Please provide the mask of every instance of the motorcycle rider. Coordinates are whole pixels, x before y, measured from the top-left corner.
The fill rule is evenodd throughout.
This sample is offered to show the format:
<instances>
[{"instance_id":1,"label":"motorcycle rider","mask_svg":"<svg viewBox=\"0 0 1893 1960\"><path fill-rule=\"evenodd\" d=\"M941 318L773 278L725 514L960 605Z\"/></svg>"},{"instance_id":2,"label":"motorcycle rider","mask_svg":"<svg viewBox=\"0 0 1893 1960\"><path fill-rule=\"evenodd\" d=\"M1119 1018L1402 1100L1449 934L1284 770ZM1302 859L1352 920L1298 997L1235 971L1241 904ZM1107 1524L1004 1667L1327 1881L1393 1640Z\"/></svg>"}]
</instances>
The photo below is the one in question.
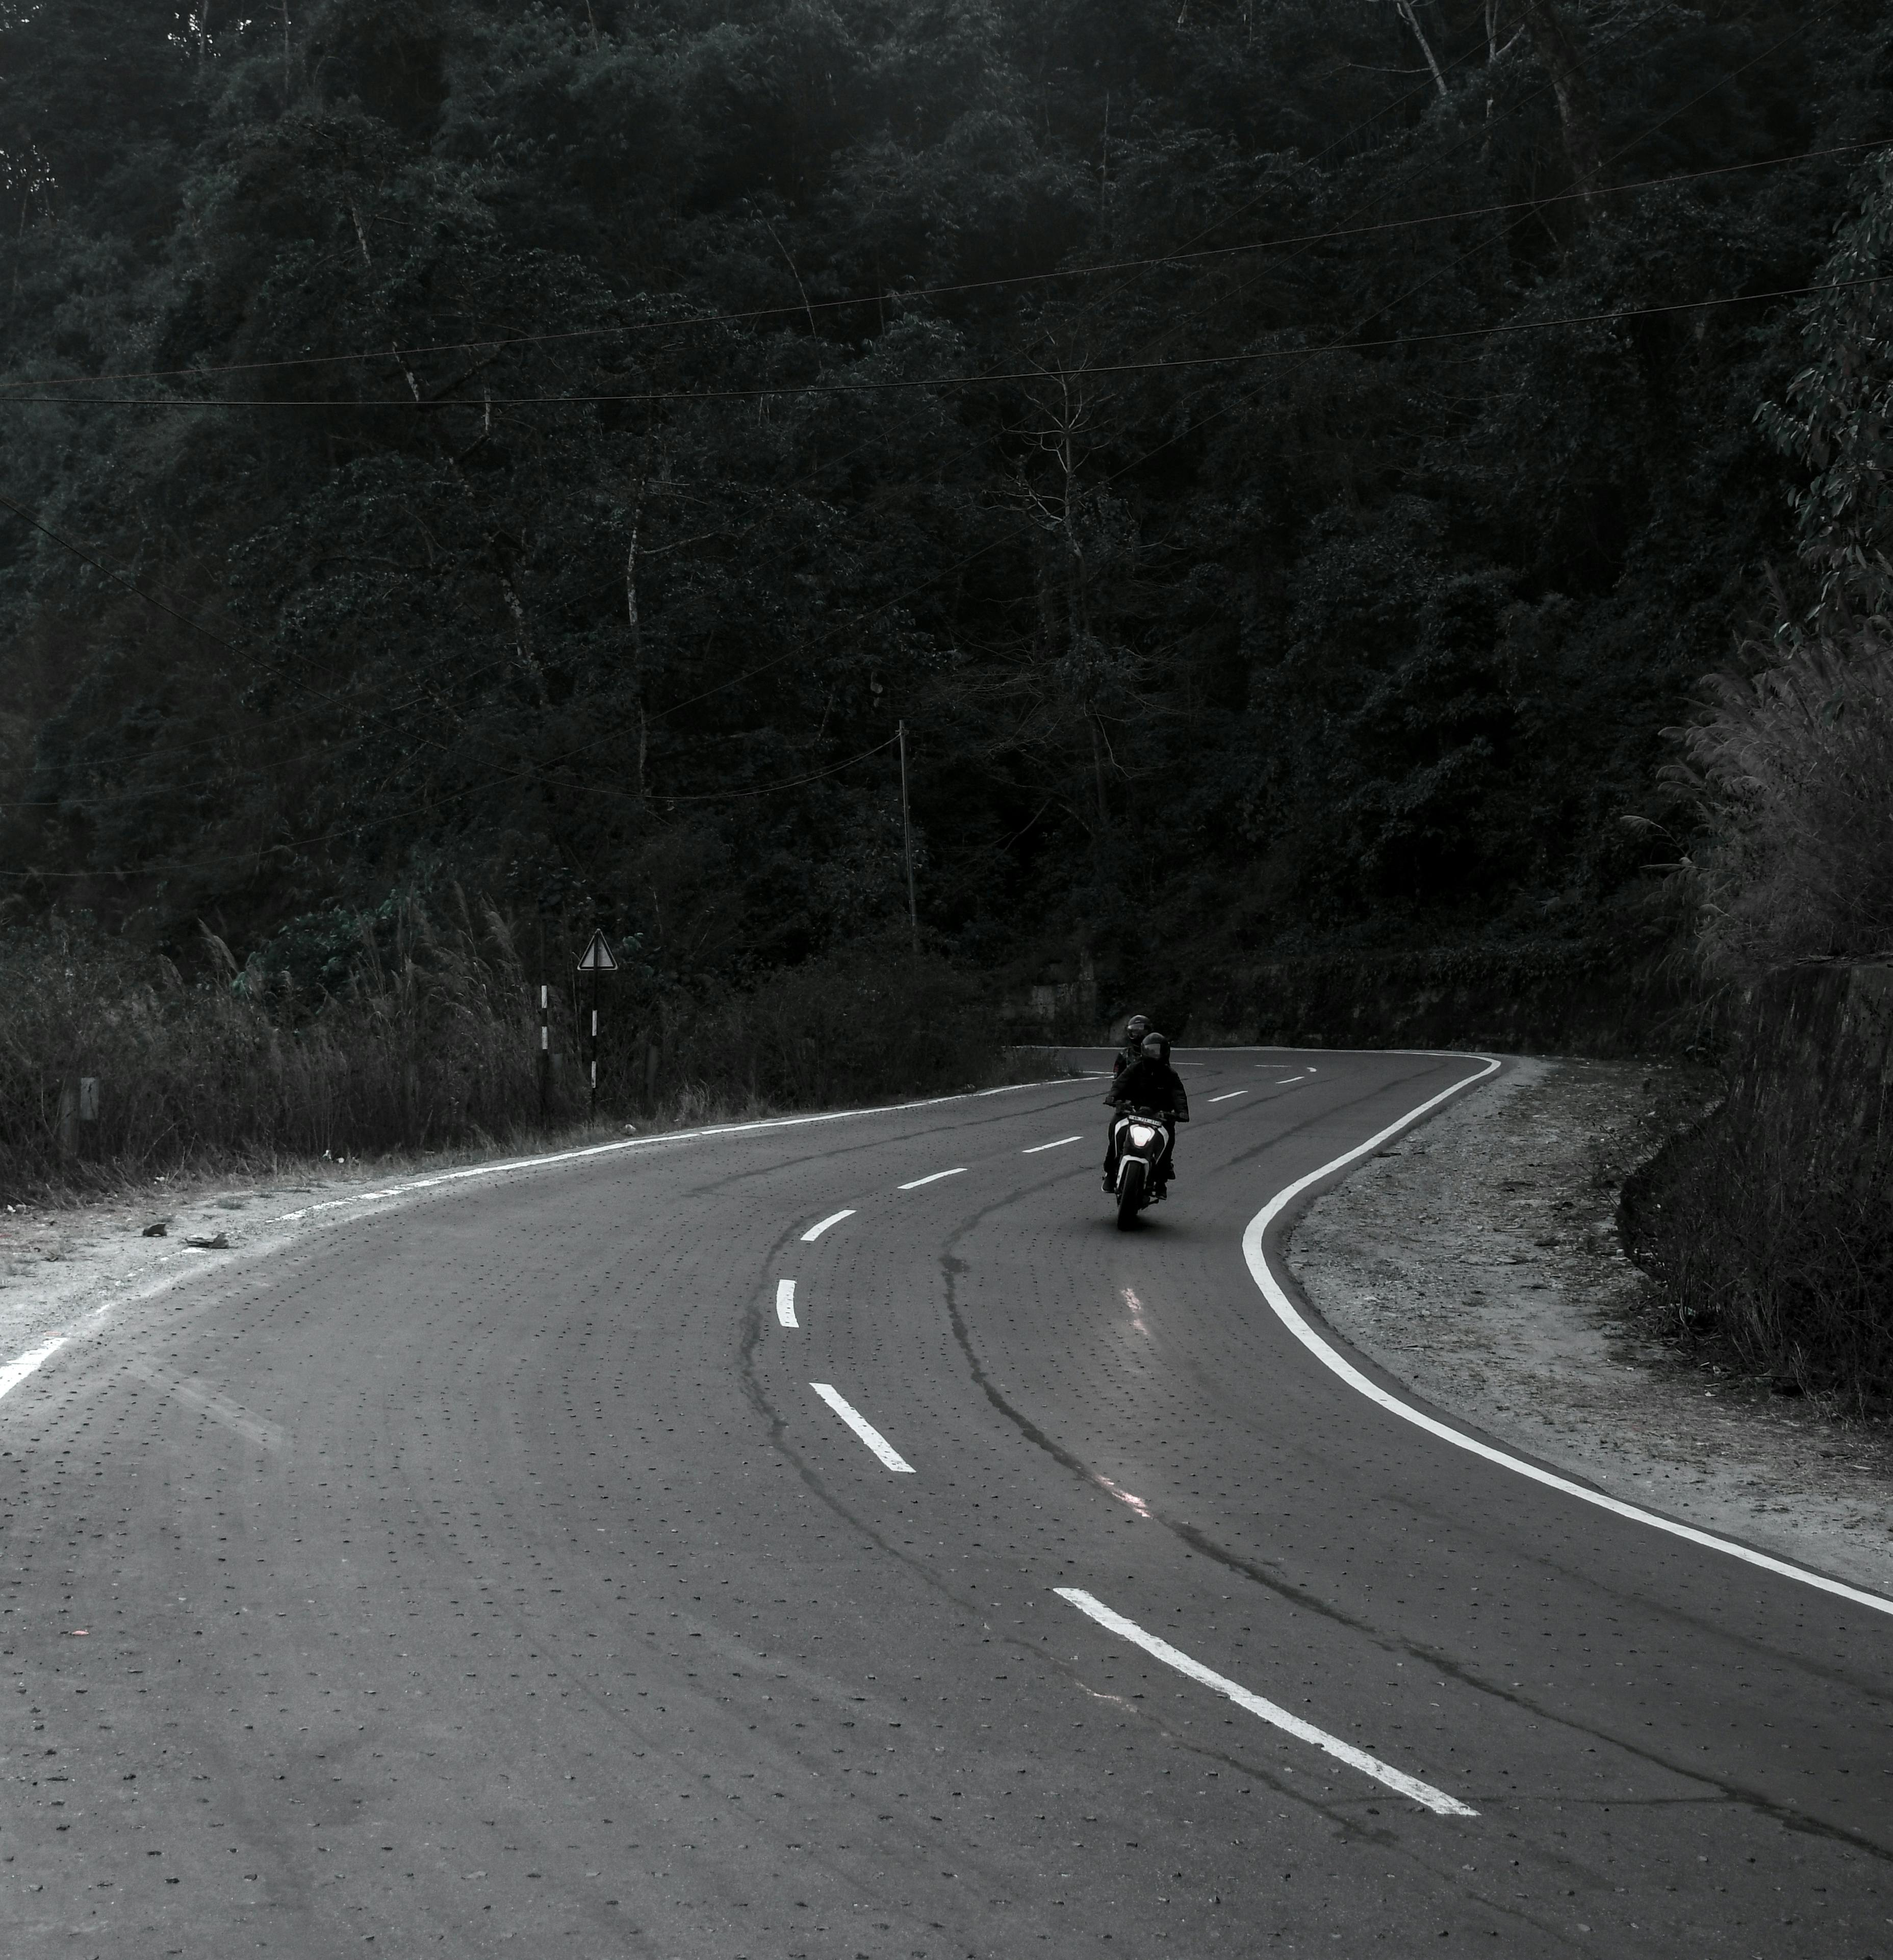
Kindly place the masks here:
<instances>
[{"instance_id":1,"label":"motorcycle rider","mask_svg":"<svg viewBox=\"0 0 1893 1960\"><path fill-rule=\"evenodd\" d=\"M1165 1146L1156 1174L1160 1189L1175 1175L1175 1125L1189 1121L1187 1093L1179 1077L1169 1064L1170 1043L1161 1033L1151 1029L1143 1036L1137 1058L1115 1077L1103 1100L1114 1108L1108 1132L1102 1188L1108 1192L1115 1190L1118 1151L1117 1131L1118 1112L1125 1107L1148 1109L1164 1117Z\"/></svg>"},{"instance_id":2,"label":"motorcycle rider","mask_svg":"<svg viewBox=\"0 0 1893 1960\"><path fill-rule=\"evenodd\" d=\"M1113 1080L1118 1077L1138 1058L1142 1040L1149 1030L1150 1024L1147 1017L1141 1013L1133 1013L1125 1023L1123 1045L1118 1050L1114 1062Z\"/></svg>"}]
</instances>

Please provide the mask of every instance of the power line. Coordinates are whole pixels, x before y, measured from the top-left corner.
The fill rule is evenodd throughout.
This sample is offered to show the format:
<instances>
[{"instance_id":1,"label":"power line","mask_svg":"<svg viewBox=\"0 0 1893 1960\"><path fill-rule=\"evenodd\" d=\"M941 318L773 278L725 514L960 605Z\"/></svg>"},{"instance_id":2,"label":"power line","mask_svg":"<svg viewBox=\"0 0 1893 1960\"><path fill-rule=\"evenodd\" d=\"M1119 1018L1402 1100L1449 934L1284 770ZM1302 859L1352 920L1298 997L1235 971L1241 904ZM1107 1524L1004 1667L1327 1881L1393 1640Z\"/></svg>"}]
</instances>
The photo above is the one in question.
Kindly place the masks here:
<instances>
[{"instance_id":1,"label":"power line","mask_svg":"<svg viewBox=\"0 0 1893 1960\"><path fill-rule=\"evenodd\" d=\"M1164 360L1090 365L1067 370L1039 367L982 374L759 387L738 390L640 391L625 393L543 394L494 399L494 407L577 406L684 402L721 402L880 393L945 388L991 387L1080 377L1102 377L1182 371L1348 353L1365 353L1736 306L1755 305L1885 282L1889 274L1828 284L1810 284L1753 294L1734 294L1464 329L1324 342L1306 347L1263 348ZM356 407L417 412L418 405L395 401L361 403L281 400L193 402L127 398L116 405L157 407Z\"/></svg>"},{"instance_id":2,"label":"power line","mask_svg":"<svg viewBox=\"0 0 1893 1960\"><path fill-rule=\"evenodd\" d=\"M1117 368L1083 371L1095 374L1144 371L1169 368L1195 368L1226 366L1236 362L1338 352L1365 351L1405 345L1420 345L1436 342L1478 338L1494 334L1529 331L1564 326L1599 323L1618 320L1704 310L1707 307L1747 304L1764 304L1774 299L1798 297L1816 291L1844 290L1848 288L1881 283L1879 279L1871 278L1837 283L1830 285L1814 285L1783 290L1774 293L1752 295L1733 295L1719 300L1678 302L1658 307L1619 310L1586 315L1574 315L1548 320L1507 323L1495 326L1421 336L1398 336L1379 342L1357 341L1308 348L1262 350L1245 355L1230 356L1209 356L1182 361L1119 364ZM838 622L823 638L829 638L845 630L857 631L868 621L908 601L948 573L975 562L1007 540L997 538L962 557L956 565L941 568L916 585L847 623L845 628ZM173 867L140 867L130 872L103 873L10 873L8 876L30 878L34 877L74 878L157 875L171 875L179 872L210 868L211 863L237 862L253 854L247 852L229 854L218 860L202 861L195 865ZM804 648L788 650L781 654L753 668L658 712L660 716L670 714L750 679L807 650ZM716 395L689 397L692 399L753 399L759 396L853 392L877 384L853 384L847 386L829 386L797 389L773 389L729 392ZM492 780L504 780L510 772L502 772L501 775L450 796L434 799L428 803L412 807L412 810L398 811L372 819L378 824L396 820L399 816L424 810L443 808L462 802L489 784ZM1681 109L1675 110L1635 140L1642 141L1701 99L1769 55L1794 37L1792 33L1732 72L1730 75L1718 78L1717 81ZM1013 377L997 376L950 377L943 380L878 384L883 386L918 387L959 385L972 385L1010 379L1048 378L1051 371L1040 370L1029 375ZM525 398L514 405L537 401L554 402L568 401L576 404L601 400L635 400L675 399L670 396L651 394L618 396L553 396ZM1182 433L1169 437L1111 474L1106 480L1112 482L1150 460L1150 457L1182 440ZM350 835L349 829L327 832L322 836L266 847L255 854L260 861L261 856L278 851L304 848L311 845L332 841L334 838ZM1226 402L1206 419L1216 420L1232 412L1259 391L1259 383L1257 387L1244 391L1235 402ZM770 794L780 788L795 787L803 781L815 780L834 771L815 772L812 775L778 785L766 786L752 794ZM552 759L555 764L598 745L600 741L612 739L610 733L568 750L562 756ZM1858 148L1871 148L1885 139L1876 139L1872 143L1839 146L1828 151L1806 153L1810 156L1835 154ZM720 796L711 795L704 797L660 797L657 800L665 802L723 800ZM1759 164L1749 166L1731 166L1688 176L1726 174L1733 170L1744 168L1766 167ZM256 406L324 406L321 403L304 402L259 404ZM192 402L157 402L141 405L152 406L198 406ZM1516 210L1531 211L1538 206L1528 202L1509 208ZM1688 177L1650 180L1653 184L1689 180ZM835 770L852 765L852 762L864 759L864 756L851 759L850 762L835 765ZM531 778L513 776L512 780L546 781L544 778ZM356 403L336 403L326 406L374 406ZM1634 145L1626 144L1615 154L1624 154ZM889 745L884 743L877 749L864 752L869 756ZM1776 162L1785 162L1800 160L1794 158L1772 160ZM247 404L231 403L228 404L205 404L208 406L250 406ZM462 342L448 344L457 347L467 344ZM1433 282L1430 278L1421 282L1421 286ZM1416 287L1402 298L1411 297L1411 291L1421 289ZM358 825L352 828L357 832L364 826ZM1261 248L1230 248L1230 250L1251 250ZM1397 225L1392 225L1379 228L1397 228ZM735 792L729 794L739 796L746 793ZM1471 253L1462 254L1461 262ZM784 309L778 310L795 311L800 309ZM1641 185L1626 188L1647 188ZM1411 222L1433 221L1420 219ZM1162 263L1163 260L1143 262ZM9 506L17 511L17 506ZM1338 144L1345 138L1336 139ZM401 406L398 403L382 406ZM1398 299L1392 304L1400 304ZM1432 278L1442 275L1436 273Z\"/></svg>"},{"instance_id":3,"label":"power line","mask_svg":"<svg viewBox=\"0 0 1893 1960\"><path fill-rule=\"evenodd\" d=\"M402 359L472 350L489 353L695 327L753 324L773 319L842 311L896 301L902 304L1069 280L1202 264L1263 252L1297 250L1429 226L1541 212L1549 207L1669 187L1884 147L1893 137L1882 135L1794 154L1580 190L1259 240L977 281L857 294L834 300L547 333L488 337L476 335L401 349ZM391 358L387 348L152 371L126 371L16 383L0 381L0 400L40 403L61 398L24 393L27 388L80 389L111 382L193 378L339 365L380 364ZM257 402L254 406L371 406L313 399ZM154 399L85 396L100 406L158 406ZM232 406L221 398L179 397L174 405Z\"/></svg>"}]
</instances>

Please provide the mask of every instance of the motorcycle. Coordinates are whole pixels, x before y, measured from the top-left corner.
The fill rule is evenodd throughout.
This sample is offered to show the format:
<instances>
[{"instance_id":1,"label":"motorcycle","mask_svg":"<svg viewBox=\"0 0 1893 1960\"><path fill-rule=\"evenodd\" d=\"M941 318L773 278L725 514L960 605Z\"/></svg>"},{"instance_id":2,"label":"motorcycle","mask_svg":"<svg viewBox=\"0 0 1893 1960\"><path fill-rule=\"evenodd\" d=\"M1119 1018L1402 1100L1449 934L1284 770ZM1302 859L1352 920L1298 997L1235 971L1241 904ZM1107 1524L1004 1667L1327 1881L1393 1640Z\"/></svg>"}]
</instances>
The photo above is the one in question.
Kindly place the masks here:
<instances>
[{"instance_id":1,"label":"motorcycle","mask_svg":"<svg viewBox=\"0 0 1893 1960\"><path fill-rule=\"evenodd\" d=\"M1170 1141L1164 1119L1155 1112L1135 1107L1120 1112L1115 1119L1113 1133L1118 1151L1114 1190L1117 1206L1117 1223L1121 1231L1131 1229L1141 1210L1164 1199L1166 1180L1160 1174Z\"/></svg>"}]
</instances>

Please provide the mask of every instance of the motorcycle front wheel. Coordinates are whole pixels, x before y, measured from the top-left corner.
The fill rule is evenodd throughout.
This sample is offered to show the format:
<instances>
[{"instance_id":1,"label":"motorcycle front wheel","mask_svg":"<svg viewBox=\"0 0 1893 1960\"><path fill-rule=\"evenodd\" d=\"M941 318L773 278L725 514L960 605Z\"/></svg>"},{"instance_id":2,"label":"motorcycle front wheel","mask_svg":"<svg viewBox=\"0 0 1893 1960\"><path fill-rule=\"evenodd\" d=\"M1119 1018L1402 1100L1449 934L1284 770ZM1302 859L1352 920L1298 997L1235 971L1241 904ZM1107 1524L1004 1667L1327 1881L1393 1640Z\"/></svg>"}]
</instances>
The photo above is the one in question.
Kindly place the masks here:
<instances>
[{"instance_id":1,"label":"motorcycle front wheel","mask_svg":"<svg viewBox=\"0 0 1893 1960\"><path fill-rule=\"evenodd\" d=\"M1141 1161L1132 1157L1124 1164L1121 1171L1118 1189L1118 1228L1121 1230L1131 1230L1143 1202L1146 1167Z\"/></svg>"}]
</instances>

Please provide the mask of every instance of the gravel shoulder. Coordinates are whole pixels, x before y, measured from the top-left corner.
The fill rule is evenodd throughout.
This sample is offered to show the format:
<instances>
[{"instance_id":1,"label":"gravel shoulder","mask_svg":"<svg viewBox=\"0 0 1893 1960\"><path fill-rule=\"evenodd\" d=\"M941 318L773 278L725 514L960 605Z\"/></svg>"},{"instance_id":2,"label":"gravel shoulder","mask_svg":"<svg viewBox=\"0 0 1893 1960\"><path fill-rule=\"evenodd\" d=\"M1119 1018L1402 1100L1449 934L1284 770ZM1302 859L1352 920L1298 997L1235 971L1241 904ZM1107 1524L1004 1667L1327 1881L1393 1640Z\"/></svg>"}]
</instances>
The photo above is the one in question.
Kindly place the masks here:
<instances>
[{"instance_id":1,"label":"gravel shoulder","mask_svg":"<svg viewBox=\"0 0 1893 1960\"><path fill-rule=\"evenodd\" d=\"M0 1364L56 1334L72 1335L117 1304L182 1284L237 1255L264 1251L287 1240L301 1220L285 1223L281 1214L413 1176L424 1166L404 1161L399 1166L303 1166L275 1181L181 1175L59 1208L18 1204L0 1211Z\"/></svg>"},{"instance_id":2,"label":"gravel shoulder","mask_svg":"<svg viewBox=\"0 0 1893 1960\"><path fill-rule=\"evenodd\" d=\"M1813 1398L1789 1400L1726 1367L1719 1354L1669 1333L1659 1290L1619 1249L1614 1214L1623 1177L1656 1146L1691 1096L1688 1079L1646 1066L1524 1059L1377 1156L1313 1204L1294 1228L1287 1255L1311 1304L1338 1334L1438 1409L1624 1499L1877 1591L1893 1592L1893 1452L1885 1424L1847 1420Z\"/></svg>"},{"instance_id":3,"label":"gravel shoulder","mask_svg":"<svg viewBox=\"0 0 1893 1960\"><path fill-rule=\"evenodd\" d=\"M497 1147L392 1154L374 1160L279 1161L265 1175L180 1172L124 1184L116 1192L59 1204L14 1204L0 1207L0 1364L56 1334L78 1334L116 1304L180 1286L234 1258L272 1252L320 1224L351 1216L345 1201L377 1193L389 1201L422 1195L444 1176L477 1169L530 1168L548 1156L622 1141L631 1125L588 1128L547 1139L527 1150ZM645 1144L666 1142L692 1134L685 1130L647 1135Z\"/></svg>"}]
</instances>

